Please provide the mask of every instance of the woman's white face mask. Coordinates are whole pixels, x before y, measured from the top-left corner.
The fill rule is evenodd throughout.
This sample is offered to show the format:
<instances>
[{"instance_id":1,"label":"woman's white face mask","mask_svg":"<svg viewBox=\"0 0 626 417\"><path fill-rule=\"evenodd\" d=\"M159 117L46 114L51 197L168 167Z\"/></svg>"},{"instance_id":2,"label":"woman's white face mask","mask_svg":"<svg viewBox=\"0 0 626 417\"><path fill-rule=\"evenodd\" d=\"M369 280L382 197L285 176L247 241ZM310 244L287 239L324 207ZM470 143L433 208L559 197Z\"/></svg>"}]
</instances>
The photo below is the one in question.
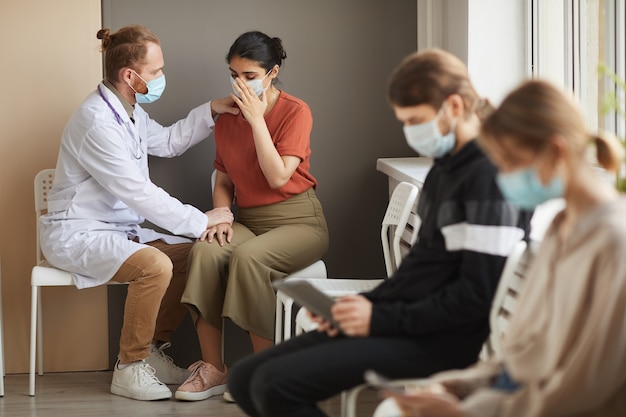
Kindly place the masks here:
<instances>
[{"instance_id":1,"label":"woman's white face mask","mask_svg":"<svg viewBox=\"0 0 626 417\"><path fill-rule=\"evenodd\" d=\"M256 95L259 97L271 86L271 81L265 89L262 84L264 79L270 74L271 70L266 73L264 77L259 79L247 80L246 82L249 87L252 88ZM239 98L241 98L238 93L235 89L233 85L236 82L232 75L230 77L231 87L234 94Z\"/></svg>"}]
</instances>

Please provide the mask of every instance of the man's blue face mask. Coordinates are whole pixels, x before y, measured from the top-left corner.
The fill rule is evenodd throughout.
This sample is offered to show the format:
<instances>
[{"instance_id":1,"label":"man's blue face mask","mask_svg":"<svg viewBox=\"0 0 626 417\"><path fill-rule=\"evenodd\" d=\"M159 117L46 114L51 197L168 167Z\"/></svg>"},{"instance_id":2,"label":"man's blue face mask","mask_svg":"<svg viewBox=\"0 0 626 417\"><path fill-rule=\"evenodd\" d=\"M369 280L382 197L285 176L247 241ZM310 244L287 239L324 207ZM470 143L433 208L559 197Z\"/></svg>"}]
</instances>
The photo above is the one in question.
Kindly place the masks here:
<instances>
[{"instance_id":1,"label":"man's blue face mask","mask_svg":"<svg viewBox=\"0 0 626 417\"><path fill-rule=\"evenodd\" d=\"M448 134L442 135L437 124L446 103L444 103L436 116L430 121L414 125L403 127L404 132L407 143L413 150L423 156L435 158L439 158L447 154L454 149L456 142L456 137L454 131L456 125L456 121L450 126L450 130Z\"/></svg>"},{"instance_id":2,"label":"man's blue face mask","mask_svg":"<svg viewBox=\"0 0 626 417\"><path fill-rule=\"evenodd\" d=\"M137 92L134 88L136 101L141 104L152 103L158 100L161 96L166 86L166 80L164 74L148 82L146 81L134 71L133 71L137 77L141 79L145 83L148 90L145 94Z\"/></svg>"}]
</instances>

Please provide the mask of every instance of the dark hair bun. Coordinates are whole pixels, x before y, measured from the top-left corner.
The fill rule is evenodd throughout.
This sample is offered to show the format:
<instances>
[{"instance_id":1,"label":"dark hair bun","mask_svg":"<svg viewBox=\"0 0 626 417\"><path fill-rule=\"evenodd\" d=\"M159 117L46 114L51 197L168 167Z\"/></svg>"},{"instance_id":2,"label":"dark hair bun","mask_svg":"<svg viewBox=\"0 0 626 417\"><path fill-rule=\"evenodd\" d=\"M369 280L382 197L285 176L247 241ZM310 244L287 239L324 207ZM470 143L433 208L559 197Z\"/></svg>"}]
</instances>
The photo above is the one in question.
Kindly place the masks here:
<instances>
[{"instance_id":1,"label":"dark hair bun","mask_svg":"<svg viewBox=\"0 0 626 417\"><path fill-rule=\"evenodd\" d=\"M286 51L284 50L281 39L277 37L273 37L275 38L272 38L275 43L277 51L277 56L281 57L280 58L280 61L282 61L278 64L281 65L283 60L285 60L287 57Z\"/></svg>"}]
</instances>

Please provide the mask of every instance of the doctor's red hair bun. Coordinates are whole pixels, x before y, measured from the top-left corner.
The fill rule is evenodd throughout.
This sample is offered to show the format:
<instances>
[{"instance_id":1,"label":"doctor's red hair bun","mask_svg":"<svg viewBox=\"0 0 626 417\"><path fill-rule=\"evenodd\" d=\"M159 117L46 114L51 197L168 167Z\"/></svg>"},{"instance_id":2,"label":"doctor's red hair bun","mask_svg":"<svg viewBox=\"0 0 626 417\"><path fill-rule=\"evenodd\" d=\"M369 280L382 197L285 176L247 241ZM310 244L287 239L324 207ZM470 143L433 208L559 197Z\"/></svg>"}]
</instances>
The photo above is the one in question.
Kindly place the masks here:
<instances>
[{"instance_id":1,"label":"doctor's red hair bun","mask_svg":"<svg viewBox=\"0 0 626 417\"><path fill-rule=\"evenodd\" d=\"M110 44L111 44L110 29L106 28L105 28L98 31L96 37L97 35L97 38L102 40L102 44L101 48L103 51L107 49Z\"/></svg>"}]
</instances>

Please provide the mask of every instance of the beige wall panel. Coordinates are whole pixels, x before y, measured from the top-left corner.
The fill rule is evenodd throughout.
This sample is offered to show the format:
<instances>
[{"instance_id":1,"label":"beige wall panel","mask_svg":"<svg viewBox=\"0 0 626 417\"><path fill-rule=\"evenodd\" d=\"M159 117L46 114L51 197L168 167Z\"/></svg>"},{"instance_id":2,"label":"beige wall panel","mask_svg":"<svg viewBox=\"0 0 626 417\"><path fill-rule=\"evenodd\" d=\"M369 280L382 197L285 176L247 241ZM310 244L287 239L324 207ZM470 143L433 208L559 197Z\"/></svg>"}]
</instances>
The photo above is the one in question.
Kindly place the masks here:
<instances>
[{"instance_id":1,"label":"beige wall panel","mask_svg":"<svg viewBox=\"0 0 626 417\"><path fill-rule=\"evenodd\" d=\"M39 170L55 166L62 129L72 112L101 79L101 56L95 35L101 24L101 0L1 0L0 5L0 39L4 40L0 76L3 85L0 103L0 122L3 128L0 138L0 253L2 260L2 285L6 370L8 374L28 371L28 357L30 310L30 272L35 260L35 224L33 202L33 177ZM107 367L107 343L106 288L79 291L74 288L48 288L43 290L45 371L103 369Z\"/></svg>"}]
</instances>

